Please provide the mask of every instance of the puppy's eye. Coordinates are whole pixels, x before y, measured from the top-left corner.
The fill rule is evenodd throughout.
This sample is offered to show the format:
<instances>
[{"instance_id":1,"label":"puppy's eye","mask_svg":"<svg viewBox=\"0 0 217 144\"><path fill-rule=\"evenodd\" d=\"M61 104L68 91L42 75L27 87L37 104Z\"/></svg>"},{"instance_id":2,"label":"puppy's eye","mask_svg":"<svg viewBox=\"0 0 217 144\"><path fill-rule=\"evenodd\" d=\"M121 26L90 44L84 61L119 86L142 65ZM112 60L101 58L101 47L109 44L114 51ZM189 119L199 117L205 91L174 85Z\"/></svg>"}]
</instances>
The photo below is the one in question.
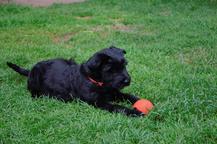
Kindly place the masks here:
<instances>
[{"instance_id":1,"label":"puppy's eye","mask_svg":"<svg viewBox=\"0 0 217 144\"><path fill-rule=\"evenodd\" d=\"M112 60L110 59L109 58L108 63L112 64Z\"/></svg>"},{"instance_id":2,"label":"puppy's eye","mask_svg":"<svg viewBox=\"0 0 217 144\"><path fill-rule=\"evenodd\" d=\"M111 70L111 65L106 65L104 68L105 71L107 71Z\"/></svg>"}]
</instances>

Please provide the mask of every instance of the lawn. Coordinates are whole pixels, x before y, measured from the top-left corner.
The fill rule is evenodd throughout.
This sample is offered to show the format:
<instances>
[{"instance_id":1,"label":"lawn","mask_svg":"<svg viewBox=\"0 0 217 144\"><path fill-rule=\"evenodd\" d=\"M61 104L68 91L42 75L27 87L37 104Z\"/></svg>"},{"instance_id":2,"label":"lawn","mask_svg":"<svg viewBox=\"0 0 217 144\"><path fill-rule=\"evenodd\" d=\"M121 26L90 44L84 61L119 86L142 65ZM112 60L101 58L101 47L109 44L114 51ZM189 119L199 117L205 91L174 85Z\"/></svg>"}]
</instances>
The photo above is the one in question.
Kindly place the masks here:
<instances>
[{"instance_id":1,"label":"lawn","mask_svg":"<svg viewBox=\"0 0 217 144\"><path fill-rule=\"evenodd\" d=\"M64 5L58 4L48 7L37 7L10 5L0 5L0 124L0 143L5 144L18 143L22 144L39 143L50 143L54 144L79 143L135 144L176 143L202 143L217 143L217 2L213 0L184 1L172 0L93 0L82 3ZM26 89L26 78L19 75L6 66L6 61L10 61L30 69L32 65L41 60L59 57L68 58L72 57L80 63L86 60L97 51L110 45L114 45L127 50L128 69L132 79L131 85L123 90L150 100L155 104L155 108L147 117L135 118L129 117L119 114L113 114L100 110L81 102L64 103L56 100L43 98L34 100ZM122 104L131 107L128 103Z\"/></svg>"}]
</instances>

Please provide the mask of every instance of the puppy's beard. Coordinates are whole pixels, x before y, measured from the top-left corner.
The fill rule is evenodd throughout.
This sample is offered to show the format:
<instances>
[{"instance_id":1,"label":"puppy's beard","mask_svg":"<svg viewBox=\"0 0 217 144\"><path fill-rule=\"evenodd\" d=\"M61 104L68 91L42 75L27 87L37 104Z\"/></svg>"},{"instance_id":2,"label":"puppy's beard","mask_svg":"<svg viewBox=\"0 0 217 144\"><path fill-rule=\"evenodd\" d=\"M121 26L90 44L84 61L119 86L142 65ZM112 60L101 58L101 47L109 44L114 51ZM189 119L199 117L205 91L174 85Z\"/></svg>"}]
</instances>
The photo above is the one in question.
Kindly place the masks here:
<instances>
[{"instance_id":1,"label":"puppy's beard","mask_svg":"<svg viewBox=\"0 0 217 144\"><path fill-rule=\"evenodd\" d=\"M116 89L122 89L126 86L124 84L118 83L117 84L113 84L112 87Z\"/></svg>"}]
</instances>

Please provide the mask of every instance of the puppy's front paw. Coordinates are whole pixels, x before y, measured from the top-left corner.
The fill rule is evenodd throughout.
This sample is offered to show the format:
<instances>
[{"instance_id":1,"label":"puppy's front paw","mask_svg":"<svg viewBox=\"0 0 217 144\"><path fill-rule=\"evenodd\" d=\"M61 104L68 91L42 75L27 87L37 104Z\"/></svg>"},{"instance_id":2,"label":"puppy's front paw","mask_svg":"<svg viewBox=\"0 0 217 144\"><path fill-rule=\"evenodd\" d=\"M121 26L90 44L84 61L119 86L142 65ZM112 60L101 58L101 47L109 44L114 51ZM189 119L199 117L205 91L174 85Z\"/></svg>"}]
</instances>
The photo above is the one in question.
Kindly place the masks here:
<instances>
[{"instance_id":1,"label":"puppy's front paw","mask_svg":"<svg viewBox=\"0 0 217 144\"><path fill-rule=\"evenodd\" d=\"M145 114L135 109L132 109L131 114L130 112L130 116L135 117L145 116Z\"/></svg>"}]
</instances>

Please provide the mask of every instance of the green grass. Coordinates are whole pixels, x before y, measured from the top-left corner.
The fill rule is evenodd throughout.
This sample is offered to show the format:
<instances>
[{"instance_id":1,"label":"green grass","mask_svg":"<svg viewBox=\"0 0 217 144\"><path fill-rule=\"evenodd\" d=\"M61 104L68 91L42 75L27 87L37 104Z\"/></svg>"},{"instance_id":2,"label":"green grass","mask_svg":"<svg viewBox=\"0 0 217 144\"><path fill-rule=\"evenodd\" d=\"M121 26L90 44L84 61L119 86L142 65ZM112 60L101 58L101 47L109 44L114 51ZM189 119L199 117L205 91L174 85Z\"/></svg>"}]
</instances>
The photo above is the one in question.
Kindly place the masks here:
<instances>
[{"instance_id":1,"label":"green grass","mask_svg":"<svg viewBox=\"0 0 217 144\"><path fill-rule=\"evenodd\" d=\"M217 143L217 9L217 2L213 0L202 1L154 0L93 0L82 3L63 5L55 5L45 8L37 8L13 5L0 5L0 124L0 143L8 144L13 143L58 143L107 143L124 144L163 143L167 144L174 143ZM30 94L26 89L26 79L5 66L6 61L10 61L30 69L32 65L41 60L58 57L68 58L73 57L79 62L86 61L95 51L113 45L126 49L129 62L128 69L132 77L132 85L123 91L129 92L152 101L155 105L155 109L147 116L143 118L132 118L117 114L112 114L92 107L80 102L64 103L50 99L45 99L32 100Z\"/></svg>"}]
</instances>

